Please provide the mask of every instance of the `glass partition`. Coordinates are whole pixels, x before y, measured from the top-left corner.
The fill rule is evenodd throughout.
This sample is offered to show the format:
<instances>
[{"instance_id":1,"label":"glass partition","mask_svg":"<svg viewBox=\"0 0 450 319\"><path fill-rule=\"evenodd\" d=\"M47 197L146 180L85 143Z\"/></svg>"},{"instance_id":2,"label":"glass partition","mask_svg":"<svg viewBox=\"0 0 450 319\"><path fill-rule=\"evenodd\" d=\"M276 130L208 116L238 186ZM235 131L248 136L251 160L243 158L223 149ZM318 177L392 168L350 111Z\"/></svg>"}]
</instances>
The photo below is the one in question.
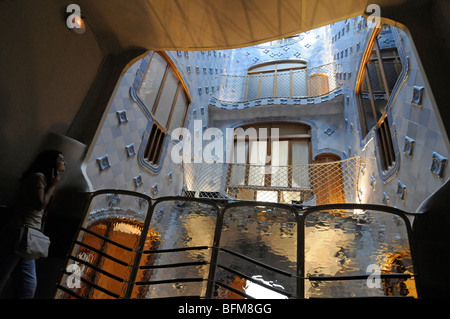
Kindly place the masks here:
<instances>
[{"instance_id":1,"label":"glass partition","mask_svg":"<svg viewBox=\"0 0 450 319\"><path fill-rule=\"evenodd\" d=\"M305 298L312 298L323 297L332 298L391 296L402 296L417 297L416 285L413 278L414 274L412 256L409 240L409 223L406 217L392 213L375 209L325 209L310 212L305 215L305 273L308 280L305 284Z\"/></svg>"},{"instance_id":2,"label":"glass partition","mask_svg":"<svg viewBox=\"0 0 450 319\"><path fill-rule=\"evenodd\" d=\"M253 204L245 205L232 205L226 208L223 215L217 264L215 298L221 299L236 298L285 298L296 297L297 249L297 225L296 212L287 208L266 204L257 205Z\"/></svg>"},{"instance_id":3,"label":"glass partition","mask_svg":"<svg viewBox=\"0 0 450 319\"><path fill-rule=\"evenodd\" d=\"M197 297L205 297L209 273L211 255L215 232L218 210L215 205L194 200L184 200L169 199L155 202L152 217L147 234L154 234L147 237L138 269L137 278L131 298Z\"/></svg>"},{"instance_id":4,"label":"glass partition","mask_svg":"<svg viewBox=\"0 0 450 319\"><path fill-rule=\"evenodd\" d=\"M300 210L288 204L244 201L216 203L212 200L181 197L169 197L152 200L143 194L105 190L93 194L87 206L86 216L80 227L61 277L55 297L59 299L81 298L94 299L141 299L178 297L227 299L256 298L271 299L373 297L387 296L404 297L420 297L420 287L416 287L410 222L405 212L388 206L361 204L332 204L315 206Z\"/></svg>"},{"instance_id":5,"label":"glass partition","mask_svg":"<svg viewBox=\"0 0 450 319\"><path fill-rule=\"evenodd\" d=\"M151 200L142 194L127 192L113 192L99 192L94 194L90 201L86 216L80 227L68 259L65 270L58 286L57 298L61 299L80 298L100 299L119 298L126 297L129 281L133 273L133 265L136 259L141 239L144 234L145 223L151 207Z\"/></svg>"}]
</instances>

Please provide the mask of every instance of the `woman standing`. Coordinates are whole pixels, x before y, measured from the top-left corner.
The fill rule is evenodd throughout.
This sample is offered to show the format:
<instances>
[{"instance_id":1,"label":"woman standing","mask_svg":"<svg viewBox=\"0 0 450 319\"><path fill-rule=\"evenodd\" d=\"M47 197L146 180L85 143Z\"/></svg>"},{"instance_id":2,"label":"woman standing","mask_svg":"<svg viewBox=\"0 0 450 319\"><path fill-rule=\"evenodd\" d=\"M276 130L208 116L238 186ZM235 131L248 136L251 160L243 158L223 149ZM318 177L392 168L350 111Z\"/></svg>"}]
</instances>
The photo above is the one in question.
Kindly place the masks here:
<instances>
[{"instance_id":1,"label":"woman standing","mask_svg":"<svg viewBox=\"0 0 450 319\"><path fill-rule=\"evenodd\" d=\"M33 298L36 290L37 282L35 260L29 260L22 258L13 252L18 240L18 229L22 226L26 226L42 230L45 210L60 179L60 173L65 171L66 165L64 158L61 152L54 150L46 150L41 153L23 175L19 198L14 214L3 231L2 237L8 239L1 242L3 252L0 257L0 293L14 270L20 271L20 281L19 285L18 298L27 299Z\"/></svg>"}]
</instances>

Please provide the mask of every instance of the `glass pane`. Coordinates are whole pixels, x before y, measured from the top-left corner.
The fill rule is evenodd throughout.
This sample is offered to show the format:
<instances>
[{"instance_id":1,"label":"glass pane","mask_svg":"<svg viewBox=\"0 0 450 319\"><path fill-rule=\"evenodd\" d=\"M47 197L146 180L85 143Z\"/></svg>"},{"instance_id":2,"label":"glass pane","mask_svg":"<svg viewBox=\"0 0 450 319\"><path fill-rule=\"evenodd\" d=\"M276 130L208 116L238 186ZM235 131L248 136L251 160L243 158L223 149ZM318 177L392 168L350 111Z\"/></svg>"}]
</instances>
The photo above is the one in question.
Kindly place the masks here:
<instances>
[{"instance_id":1,"label":"glass pane","mask_svg":"<svg viewBox=\"0 0 450 319\"><path fill-rule=\"evenodd\" d=\"M367 64L368 72L370 80L371 87L374 94L380 93L382 94L385 92L380 69L380 66L377 59L373 61ZM376 59L376 55L373 55L372 58Z\"/></svg>"},{"instance_id":2,"label":"glass pane","mask_svg":"<svg viewBox=\"0 0 450 319\"><path fill-rule=\"evenodd\" d=\"M249 150L250 153L249 158L249 162L250 166L249 171L248 185L257 185L259 186L264 185L266 167L265 167L267 151L267 141L249 141L250 145Z\"/></svg>"},{"instance_id":3,"label":"glass pane","mask_svg":"<svg viewBox=\"0 0 450 319\"><path fill-rule=\"evenodd\" d=\"M280 203L284 203L293 204L299 203L302 199L301 195L303 194L301 192L285 191L281 191L280 194Z\"/></svg>"},{"instance_id":4,"label":"glass pane","mask_svg":"<svg viewBox=\"0 0 450 319\"><path fill-rule=\"evenodd\" d=\"M262 202L272 202L277 203L278 201L278 192L274 191L257 191L256 193L257 197L256 200Z\"/></svg>"},{"instance_id":5,"label":"glass pane","mask_svg":"<svg viewBox=\"0 0 450 319\"><path fill-rule=\"evenodd\" d=\"M270 171L271 175L271 186L281 186L288 187L288 173L289 147L289 141L272 141L271 164L272 166Z\"/></svg>"},{"instance_id":6,"label":"glass pane","mask_svg":"<svg viewBox=\"0 0 450 319\"><path fill-rule=\"evenodd\" d=\"M302 97L306 96L306 71L304 70L300 70L298 71L293 71L293 97Z\"/></svg>"},{"instance_id":7,"label":"glass pane","mask_svg":"<svg viewBox=\"0 0 450 319\"><path fill-rule=\"evenodd\" d=\"M305 140L293 140L292 143L292 186L304 189L310 189L310 185L309 166L308 168L309 160L309 141Z\"/></svg>"},{"instance_id":8,"label":"glass pane","mask_svg":"<svg viewBox=\"0 0 450 319\"><path fill-rule=\"evenodd\" d=\"M374 117L373 113L370 99L370 95L367 93L362 93L360 96L362 112L363 112L362 118L363 116L366 126L366 132L363 134L367 134L370 129L376 124L376 120Z\"/></svg>"},{"instance_id":9,"label":"glass pane","mask_svg":"<svg viewBox=\"0 0 450 319\"><path fill-rule=\"evenodd\" d=\"M361 106L364 116L368 132L373 127L385 112L386 100L382 99L374 99L374 105L376 117L374 117L374 113L371 102L370 93L363 93L360 95L361 101Z\"/></svg>"},{"instance_id":10,"label":"glass pane","mask_svg":"<svg viewBox=\"0 0 450 319\"><path fill-rule=\"evenodd\" d=\"M82 244L76 244L71 252L69 260L66 268L78 277L64 275L59 284L69 289L80 296L93 299L118 298L124 297L135 258L135 251L138 247L144 223L150 204L149 200L141 197L117 193L97 195L92 201L85 219L81 225L88 231L80 231L76 240ZM69 294L59 293L58 298L69 298ZM99 267L103 270L98 272L95 267ZM88 282L82 281L80 277Z\"/></svg>"},{"instance_id":11,"label":"glass pane","mask_svg":"<svg viewBox=\"0 0 450 319\"><path fill-rule=\"evenodd\" d=\"M138 95L150 111L152 110L153 106L159 90L166 69L167 63L158 53L154 53L150 62L150 64L146 72L142 83L138 91Z\"/></svg>"},{"instance_id":12,"label":"glass pane","mask_svg":"<svg viewBox=\"0 0 450 319\"><path fill-rule=\"evenodd\" d=\"M266 163L267 151L267 141L251 141L249 142L250 148L249 146L250 151L249 162L250 164L263 165Z\"/></svg>"},{"instance_id":13,"label":"glass pane","mask_svg":"<svg viewBox=\"0 0 450 319\"><path fill-rule=\"evenodd\" d=\"M233 161L231 165L230 175L229 182L230 185L244 185L245 179L245 174L247 166L246 163L247 161L248 143L244 141L234 141L233 156Z\"/></svg>"},{"instance_id":14,"label":"glass pane","mask_svg":"<svg viewBox=\"0 0 450 319\"><path fill-rule=\"evenodd\" d=\"M267 64L269 65L265 65L256 67L250 69L250 72L256 72L271 71L275 70L276 66L275 64Z\"/></svg>"},{"instance_id":15,"label":"glass pane","mask_svg":"<svg viewBox=\"0 0 450 319\"><path fill-rule=\"evenodd\" d=\"M305 63L301 62L282 62L277 64L277 70L290 69L302 67L304 67L306 66Z\"/></svg>"},{"instance_id":16,"label":"glass pane","mask_svg":"<svg viewBox=\"0 0 450 319\"><path fill-rule=\"evenodd\" d=\"M294 124L285 123L279 124L275 123L273 124L272 125L272 129L277 128L279 133L280 138L281 137L287 135L304 134L308 134L309 130L307 126Z\"/></svg>"},{"instance_id":17,"label":"glass pane","mask_svg":"<svg viewBox=\"0 0 450 319\"><path fill-rule=\"evenodd\" d=\"M377 211L345 210L318 211L307 215L305 222L305 275L313 276L371 275L375 270L379 273L403 273L410 274L414 273L412 266L411 254L405 221L398 216ZM306 281L305 290L307 297L354 297L391 295L402 296L416 296L416 289L413 279L381 279L376 286L365 280L329 281Z\"/></svg>"},{"instance_id":18,"label":"glass pane","mask_svg":"<svg viewBox=\"0 0 450 319\"><path fill-rule=\"evenodd\" d=\"M156 120L162 125L166 128L167 121L170 114L178 86L178 80L172 70L170 70L165 81L162 93L156 109L155 116Z\"/></svg>"},{"instance_id":19,"label":"glass pane","mask_svg":"<svg viewBox=\"0 0 450 319\"><path fill-rule=\"evenodd\" d=\"M233 153L233 163L236 164L245 164L247 163L248 149L248 142L244 141L243 139L239 139L234 141L234 147L232 151Z\"/></svg>"},{"instance_id":20,"label":"glass pane","mask_svg":"<svg viewBox=\"0 0 450 319\"><path fill-rule=\"evenodd\" d=\"M402 69L402 66L400 61L398 57L395 61L395 59L383 59L383 65L386 78L388 84L389 92L391 93L396 83ZM392 52L391 54L396 54L396 52Z\"/></svg>"},{"instance_id":21,"label":"glass pane","mask_svg":"<svg viewBox=\"0 0 450 319\"><path fill-rule=\"evenodd\" d=\"M186 95L183 89L180 87L172 116L170 123L169 132L172 132L173 129L180 127L182 127L184 123L183 124L184 115L186 111L188 102L187 99Z\"/></svg>"},{"instance_id":22,"label":"glass pane","mask_svg":"<svg viewBox=\"0 0 450 319\"><path fill-rule=\"evenodd\" d=\"M291 81L291 76L290 71L284 71L282 72L278 72L277 81L277 96L280 97L290 97Z\"/></svg>"},{"instance_id":23,"label":"glass pane","mask_svg":"<svg viewBox=\"0 0 450 319\"><path fill-rule=\"evenodd\" d=\"M255 74L257 75L248 75L247 90L246 100L250 100L258 98L259 86L260 78L260 74Z\"/></svg>"},{"instance_id":24,"label":"glass pane","mask_svg":"<svg viewBox=\"0 0 450 319\"><path fill-rule=\"evenodd\" d=\"M220 247L242 255L280 270L288 274L296 275L297 245L297 227L295 213L278 207L262 206L249 206L232 207L225 209L220 243ZM263 267L240 257L220 250L218 258L218 266L216 276L217 281L246 293L256 298L287 298L286 294L296 296L296 279ZM225 288L221 287L216 290L216 298L223 299L240 297ZM253 279L249 280L225 269L230 268ZM281 292L269 290L259 284L265 284Z\"/></svg>"},{"instance_id":25,"label":"glass pane","mask_svg":"<svg viewBox=\"0 0 450 319\"><path fill-rule=\"evenodd\" d=\"M263 98L273 97L274 75L273 73L264 73L266 74L262 74L261 83L261 93L260 97Z\"/></svg>"},{"instance_id":26,"label":"glass pane","mask_svg":"<svg viewBox=\"0 0 450 319\"><path fill-rule=\"evenodd\" d=\"M148 240L145 245L144 251L148 250L153 252L143 254L141 261L136 284L133 291L133 298L156 298L190 296L204 296L206 289L206 282L209 272L209 261L211 257L211 248L213 244L217 212L213 206L203 203L182 200L184 201L162 201L155 206L150 225L149 232L153 234L153 240ZM185 282L172 281L168 283L163 282L151 284L148 282L156 282L160 281L193 278L201 281ZM192 263L190 262L204 263L206 264L176 266L180 263ZM172 265L170 267L151 269L152 266ZM201 249L202 245L209 248ZM186 250L194 247L199 249ZM176 249L178 251L166 251Z\"/></svg>"}]
</instances>

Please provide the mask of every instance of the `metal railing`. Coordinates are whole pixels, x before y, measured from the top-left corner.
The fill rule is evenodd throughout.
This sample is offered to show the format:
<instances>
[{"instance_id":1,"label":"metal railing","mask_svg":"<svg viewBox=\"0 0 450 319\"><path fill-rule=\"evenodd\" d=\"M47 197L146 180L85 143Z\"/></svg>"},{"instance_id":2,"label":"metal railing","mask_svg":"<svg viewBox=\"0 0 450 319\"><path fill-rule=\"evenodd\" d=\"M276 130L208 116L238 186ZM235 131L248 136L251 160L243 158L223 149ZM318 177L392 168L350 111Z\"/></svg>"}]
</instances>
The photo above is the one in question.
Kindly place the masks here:
<instances>
[{"instance_id":1,"label":"metal railing","mask_svg":"<svg viewBox=\"0 0 450 319\"><path fill-rule=\"evenodd\" d=\"M359 174L361 162L360 157L353 157L348 159L334 162L302 165L292 165L278 166L247 164L210 163L206 162L198 163L183 163L185 195L191 197L219 199L230 199L297 204L304 206L312 206L333 203L347 203L358 202L359 191L358 193Z\"/></svg>"},{"instance_id":2,"label":"metal railing","mask_svg":"<svg viewBox=\"0 0 450 319\"><path fill-rule=\"evenodd\" d=\"M325 65L312 68L307 68L299 70L292 70L288 72L273 73L263 73L243 75L221 75L218 79L218 85L212 96L216 100L229 103L244 102L265 98L309 98L323 96L328 94L338 89L342 88L343 84L336 75L342 67L335 63L330 63Z\"/></svg>"},{"instance_id":3,"label":"metal railing","mask_svg":"<svg viewBox=\"0 0 450 319\"><path fill-rule=\"evenodd\" d=\"M361 204L331 204L299 209L291 205L259 202L235 202L218 204L211 200L181 197L167 197L153 200L142 194L112 190L103 190L92 194L87 211L57 287L55 298L113 298L117 299L142 298L297 298L365 296L407 296L420 297L420 288L416 282L417 275L414 269L414 244L411 240L411 226L406 212L388 206ZM117 202L110 206L112 197L118 200L134 196L136 200L127 203L152 204L142 208L145 214L136 214L136 206L121 206L121 221L137 227L133 229L117 222L108 229L110 215L118 216ZM380 287L374 290L366 283L374 275L366 269L369 263L378 264L381 271L378 275ZM381 236L381 226L385 227L385 234ZM98 203L103 203L104 209L99 209ZM93 258L85 258L87 251ZM338 248L344 249L344 258ZM106 230L102 236L98 230ZM325 245L317 246L323 240Z\"/></svg>"}]
</instances>

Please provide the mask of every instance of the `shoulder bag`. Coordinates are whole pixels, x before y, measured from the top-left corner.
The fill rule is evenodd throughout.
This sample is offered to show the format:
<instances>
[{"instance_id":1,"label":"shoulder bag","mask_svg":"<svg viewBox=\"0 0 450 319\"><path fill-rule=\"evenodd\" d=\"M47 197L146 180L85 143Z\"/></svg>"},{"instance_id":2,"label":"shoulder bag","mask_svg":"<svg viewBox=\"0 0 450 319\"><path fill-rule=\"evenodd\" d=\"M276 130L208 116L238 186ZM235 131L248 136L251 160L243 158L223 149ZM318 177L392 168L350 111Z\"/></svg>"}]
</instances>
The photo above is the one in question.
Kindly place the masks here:
<instances>
[{"instance_id":1,"label":"shoulder bag","mask_svg":"<svg viewBox=\"0 0 450 319\"><path fill-rule=\"evenodd\" d=\"M16 248L15 249L15 253L20 256L26 259L31 260L35 259L44 258L48 256L48 252L50 243L50 239L37 229L26 226L22 226L21 229L21 234L20 239Z\"/></svg>"}]
</instances>

